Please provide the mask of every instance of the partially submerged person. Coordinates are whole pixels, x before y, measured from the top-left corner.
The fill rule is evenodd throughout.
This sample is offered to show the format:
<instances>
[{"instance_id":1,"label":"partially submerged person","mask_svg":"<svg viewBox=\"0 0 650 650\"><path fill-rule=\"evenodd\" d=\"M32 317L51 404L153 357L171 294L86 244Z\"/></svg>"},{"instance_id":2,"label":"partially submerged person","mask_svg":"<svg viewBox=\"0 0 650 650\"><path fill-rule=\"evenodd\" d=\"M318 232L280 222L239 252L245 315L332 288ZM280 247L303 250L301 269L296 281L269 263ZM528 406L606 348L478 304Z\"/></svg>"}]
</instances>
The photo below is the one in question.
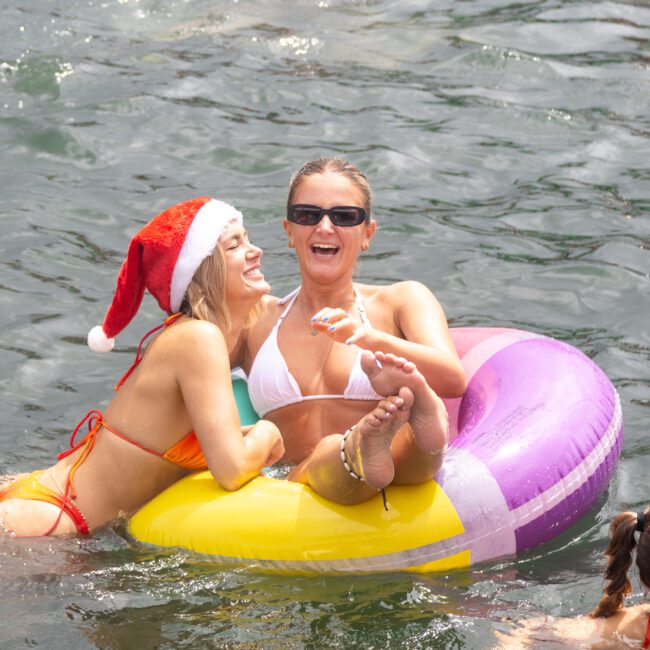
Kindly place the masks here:
<instances>
[{"instance_id":1,"label":"partially submerged person","mask_svg":"<svg viewBox=\"0 0 650 650\"><path fill-rule=\"evenodd\" d=\"M643 512L623 512L615 516L610 526L610 539L605 554L608 559L605 576L608 583L597 606L589 615L575 618L551 618L526 621L522 627L508 634L500 633L499 637L502 647L540 647L540 642L562 642L573 648L595 648L612 647L611 642L635 648L650 648L650 605L624 606L624 598L632 592L632 586L628 575L633 563L633 553L636 548L636 565L640 582L646 596L650 591L650 506Z\"/></svg>"},{"instance_id":2,"label":"partially submerged person","mask_svg":"<svg viewBox=\"0 0 650 650\"><path fill-rule=\"evenodd\" d=\"M5 533L21 536L79 533L84 534L122 515L129 515L181 477L195 470L209 468L216 481L227 490L236 490L282 456L284 449L279 431L274 424L262 419L251 427L241 428L232 388L229 358L243 329L269 288L260 269L261 250L249 241L240 213L229 205L205 196L178 204L158 215L134 236L117 281L116 292L102 324L89 333L89 345L98 352L111 350L114 338L135 316L147 288L169 316L162 325L143 337L133 364L116 386L116 393L103 413L91 410L75 429L69 448L52 467L29 474L0 489L0 526ZM75 435L87 421L88 433L76 443ZM144 339L157 330L162 331L142 350Z\"/></svg>"},{"instance_id":3,"label":"partially submerged person","mask_svg":"<svg viewBox=\"0 0 650 650\"><path fill-rule=\"evenodd\" d=\"M430 291L419 282L408 281L387 285L358 284L353 280L359 253L368 250L377 225L371 214L371 192L366 178L354 165L339 159L321 159L305 164L291 180L284 226L290 248L295 248L301 271L301 286L284 299L268 298L266 312L248 331L241 364L248 375L249 394L257 412L281 428L286 451L284 460L297 465L288 478L310 485L321 495L344 504L366 501L389 484L417 484L430 480L441 466L448 439L447 413L441 398L463 395L467 381L450 336L444 311ZM383 396L389 396L396 412L387 407L385 416L373 421L362 417Z\"/></svg>"}]
</instances>

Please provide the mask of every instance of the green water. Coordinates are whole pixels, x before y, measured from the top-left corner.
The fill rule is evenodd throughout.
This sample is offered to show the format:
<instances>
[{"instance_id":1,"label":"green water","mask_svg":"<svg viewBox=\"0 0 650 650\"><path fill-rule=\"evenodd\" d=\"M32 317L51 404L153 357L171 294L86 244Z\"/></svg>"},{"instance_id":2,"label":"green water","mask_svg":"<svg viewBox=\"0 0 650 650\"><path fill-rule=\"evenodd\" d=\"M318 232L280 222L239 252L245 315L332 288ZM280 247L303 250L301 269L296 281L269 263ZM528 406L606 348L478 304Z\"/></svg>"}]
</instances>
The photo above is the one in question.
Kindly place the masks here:
<instances>
[{"instance_id":1,"label":"green water","mask_svg":"<svg viewBox=\"0 0 650 650\"><path fill-rule=\"evenodd\" d=\"M140 334L160 320L152 299L120 339L120 351L99 358L85 347L85 333L103 317L130 236L159 210L188 197L207 193L233 203L245 213L252 238L265 249L264 272L279 295L296 285L297 265L279 226L289 177L299 164L320 154L342 153L366 171L374 187L378 233L359 267L359 279L371 283L417 278L434 290L454 325L504 325L529 329L568 341L596 360L620 390L626 429L622 458L612 485L594 510L567 533L526 555L441 576L277 577L219 567L182 554L150 551L129 543L119 525L89 540L0 540L0 648L495 648L494 630L509 629L504 617L584 614L601 591L602 550L610 517L620 509L648 503L650 376L649 261L650 147L650 7L644 2L388 0L308 1L22 0L2 5L0 71L1 220L0 331L0 474L44 468L67 443L70 430L89 408L105 406L114 382L128 364Z\"/></svg>"}]
</instances>

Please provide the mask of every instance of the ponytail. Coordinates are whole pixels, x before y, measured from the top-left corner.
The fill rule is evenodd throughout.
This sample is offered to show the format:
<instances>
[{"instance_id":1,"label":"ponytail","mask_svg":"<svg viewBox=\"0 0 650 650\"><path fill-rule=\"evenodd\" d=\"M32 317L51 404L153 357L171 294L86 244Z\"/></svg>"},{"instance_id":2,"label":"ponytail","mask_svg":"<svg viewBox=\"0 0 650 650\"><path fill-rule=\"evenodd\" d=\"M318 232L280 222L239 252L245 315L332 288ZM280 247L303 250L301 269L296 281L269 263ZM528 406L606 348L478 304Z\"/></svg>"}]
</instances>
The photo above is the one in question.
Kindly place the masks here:
<instances>
[{"instance_id":1,"label":"ponytail","mask_svg":"<svg viewBox=\"0 0 650 650\"><path fill-rule=\"evenodd\" d=\"M636 562L639 572L639 578L642 585L646 591L650 591L650 507L644 513L645 524L640 533L636 555Z\"/></svg>"},{"instance_id":2,"label":"ponytail","mask_svg":"<svg viewBox=\"0 0 650 650\"><path fill-rule=\"evenodd\" d=\"M636 541L634 536L636 525L636 513L626 512L615 516L610 527L610 538L608 546L605 552L608 562L605 573L605 579L610 581L605 588L600 601L590 615L592 618L607 617L612 615L622 607L624 597L633 590L627 573L632 563L632 552L636 546Z\"/></svg>"}]
</instances>

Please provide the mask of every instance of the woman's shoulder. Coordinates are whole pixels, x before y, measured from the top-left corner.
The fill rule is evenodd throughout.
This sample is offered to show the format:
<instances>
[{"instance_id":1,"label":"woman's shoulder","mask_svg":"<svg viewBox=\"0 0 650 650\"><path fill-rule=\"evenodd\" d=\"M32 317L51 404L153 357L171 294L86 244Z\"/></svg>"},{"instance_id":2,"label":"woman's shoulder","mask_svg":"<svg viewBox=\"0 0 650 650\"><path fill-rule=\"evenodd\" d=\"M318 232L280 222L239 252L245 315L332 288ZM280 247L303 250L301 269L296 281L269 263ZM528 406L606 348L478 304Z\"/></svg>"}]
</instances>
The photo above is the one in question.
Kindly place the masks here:
<instances>
[{"instance_id":1,"label":"woman's shoulder","mask_svg":"<svg viewBox=\"0 0 650 650\"><path fill-rule=\"evenodd\" d=\"M255 321L252 325L252 328L266 329L274 324L277 320L286 306L285 302L282 298L275 296L268 295L263 297L262 302L262 307Z\"/></svg>"},{"instance_id":2,"label":"woman's shoulder","mask_svg":"<svg viewBox=\"0 0 650 650\"><path fill-rule=\"evenodd\" d=\"M379 303L385 303L396 305L415 299L421 299L425 297L432 298L433 294L427 286L420 282L415 280L406 280L386 285L372 285L355 283L355 287L364 300L373 300Z\"/></svg>"},{"instance_id":3,"label":"woman's shoulder","mask_svg":"<svg viewBox=\"0 0 650 650\"><path fill-rule=\"evenodd\" d=\"M246 342L246 347L251 357L255 354L258 348L267 336L279 318L286 306L281 299L275 296L264 296L262 306L254 321L247 327L244 333L244 338Z\"/></svg>"},{"instance_id":4,"label":"woman's shoulder","mask_svg":"<svg viewBox=\"0 0 650 650\"><path fill-rule=\"evenodd\" d=\"M167 336L161 338L161 342L164 340L167 346L181 350L188 353L195 349L200 352L206 346L217 345L221 345L225 343L225 336L221 329L215 324L209 321L196 319L188 319L176 324L165 333Z\"/></svg>"},{"instance_id":5,"label":"woman's shoulder","mask_svg":"<svg viewBox=\"0 0 650 650\"><path fill-rule=\"evenodd\" d=\"M515 622L507 629L499 630L496 634L499 641L499 647L504 649L546 647L546 644L553 647L560 643L564 644L570 642L580 645L576 647L585 647L579 642L590 641L596 642L601 640L602 632L599 628L602 624L602 620L594 619L584 616L568 618L550 616L536 617Z\"/></svg>"},{"instance_id":6,"label":"woman's shoulder","mask_svg":"<svg viewBox=\"0 0 650 650\"><path fill-rule=\"evenodd\" d=\"M179 373L192 373L208 365L228 364L228 347L224 334L218 326L208 321L187 318L183 318L160 333L147 347L145 354L147 372L162 373L163 369L165 373L175 376Z\"/></svg>"}]
</instances>

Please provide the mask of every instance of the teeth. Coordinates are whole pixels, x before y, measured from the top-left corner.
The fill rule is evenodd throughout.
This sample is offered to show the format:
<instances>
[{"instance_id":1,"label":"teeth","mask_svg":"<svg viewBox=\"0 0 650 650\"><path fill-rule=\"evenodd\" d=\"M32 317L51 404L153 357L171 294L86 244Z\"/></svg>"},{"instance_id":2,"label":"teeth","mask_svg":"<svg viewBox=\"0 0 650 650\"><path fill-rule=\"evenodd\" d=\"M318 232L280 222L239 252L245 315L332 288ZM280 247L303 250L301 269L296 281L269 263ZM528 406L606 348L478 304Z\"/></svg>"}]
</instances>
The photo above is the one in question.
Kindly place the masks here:
<instances>
[{"instance_id":1,"label":"teeth","mask_svg":"<svg viewBox=\"0 0 650 650\"><path fill-rule=\"evenodd\" d=\"M335 249L338 247L337 246L326 244L315 244L314 246L315 248L330 249Z\"/></svg>"}]
</instances>

